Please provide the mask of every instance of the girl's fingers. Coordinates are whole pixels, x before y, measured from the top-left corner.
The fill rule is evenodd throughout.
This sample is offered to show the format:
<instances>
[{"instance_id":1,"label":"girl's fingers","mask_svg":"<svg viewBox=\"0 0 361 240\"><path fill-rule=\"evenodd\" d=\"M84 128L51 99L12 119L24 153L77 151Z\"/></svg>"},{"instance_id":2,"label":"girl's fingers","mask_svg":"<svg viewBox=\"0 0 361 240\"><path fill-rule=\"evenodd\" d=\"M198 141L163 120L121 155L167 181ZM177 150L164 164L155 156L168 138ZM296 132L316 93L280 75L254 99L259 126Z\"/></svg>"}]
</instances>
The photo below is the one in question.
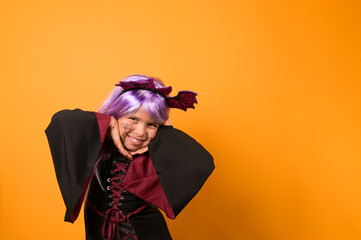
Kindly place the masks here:
<instances>
[{"instance_id":1,"label":"girl's fingers","mask_svg":"<svg viewBox=\"0 0 361 240\"><path fill-rule=\"evenodd\" d=\"M132 152L130 152L131 155L142 154L148 151L148 147L143 147L145 148L142 148L136 151Z\"/></svg>"},{"instance_id":2,"label":"girl's fingers","mask_svg":"<svg viewBox=\"0 0 361 240\"><path fill-rule=\"evenodd\" d=\"M132 160L133 158L129 153L124 147L120 139L119 135L115 134L114 133L114 137L113 140L114 144L118 149L120 153L129 159Z\"/></svg>"},{"instance_id":3,"label":"girl's fingers","mask_svg":"<svg viewBox=\"0 0 361 240\"><path fill-rule=\"evenodd\" d=\"M116 121L114 118L115 122L109 124L109 128L108 129L110 136L113 141L114 144L118 149L120 153L129 159L132 160L133 158L124 147L120 139L120 134L118 128L118 124L117 126Z\"/></svg>"},{"instance_id":4,"label":"girl's fingers","mask_svg":"<svg viewBox=\"0 0 361 240\"><path fill-rule=\"evenodd\" d=\"M131 160L133 160L132 154L131 156L128 151L125 150L122 144L117 145L116 146L119 150L119 152L124 156Z\"/></svg>"}]
</instances>

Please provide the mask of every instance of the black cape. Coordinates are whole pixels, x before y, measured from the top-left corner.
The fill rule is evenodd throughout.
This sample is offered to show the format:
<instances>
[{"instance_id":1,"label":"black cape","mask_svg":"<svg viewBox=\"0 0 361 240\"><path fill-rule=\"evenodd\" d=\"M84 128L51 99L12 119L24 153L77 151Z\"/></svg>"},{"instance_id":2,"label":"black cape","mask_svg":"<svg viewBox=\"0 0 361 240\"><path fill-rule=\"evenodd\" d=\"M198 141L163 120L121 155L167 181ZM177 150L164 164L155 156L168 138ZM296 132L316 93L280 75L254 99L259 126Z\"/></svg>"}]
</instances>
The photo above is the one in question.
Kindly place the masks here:
<instances>
[{"instance_id":1,"label":"black cape","mask_svg":"<svg viewBox=\"0 0 361 240\"><path fill-rule=\"evenodd\" d=\"M45 131L48 139L54 164L56 174L59 185L66 207L65 221L74 222L78 216L84 197L88 185L93 175L102 145L106 136L106 132L110 120L110 116L103 114L76 109L74 110L63 110L55 114L52 118L51 122ZM161 126L158 131L156 138L149 144L149 154L166 197L176 217L201 188L214 169L214 164L212 156L195 140L183 132L170 126Z\"/></svg>"}]
</instances>

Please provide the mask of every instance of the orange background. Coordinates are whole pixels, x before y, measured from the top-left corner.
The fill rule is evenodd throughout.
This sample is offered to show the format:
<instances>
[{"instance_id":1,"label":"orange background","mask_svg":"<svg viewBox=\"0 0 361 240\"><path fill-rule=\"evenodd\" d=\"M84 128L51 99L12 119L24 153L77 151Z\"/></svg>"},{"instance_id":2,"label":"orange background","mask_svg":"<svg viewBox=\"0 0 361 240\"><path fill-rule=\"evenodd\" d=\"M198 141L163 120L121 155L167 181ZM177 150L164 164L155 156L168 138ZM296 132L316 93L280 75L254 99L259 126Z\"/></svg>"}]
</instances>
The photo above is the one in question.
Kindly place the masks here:
<instances>
[{"instance_id":1,"label":"orange background","mask_svg":"<svg viewBox=\"0 0 361 240\"><path fill-rule=\"evenodd\" d=\"M361 94L361 6L360 1L283 1L279 0L263 1L192 1L188 0L178 1L35 1L0 1L1 33L0 43L1 153L0 184L0 239L85 239L83 215L73 224L63 222L65 209L57 183L44 131L53 113L61 109L78 107L87 110L95 110L120 78L136 73L147 74L159 77L176 90L192 90L199 93L197 109L185 112L173 110L170 118L174 126L187 132L205 146L215 157L216 170L204 187L175 221L167 221L174 239L235 239L256 240L361 239Z\"/></svg>"}]
</instances>

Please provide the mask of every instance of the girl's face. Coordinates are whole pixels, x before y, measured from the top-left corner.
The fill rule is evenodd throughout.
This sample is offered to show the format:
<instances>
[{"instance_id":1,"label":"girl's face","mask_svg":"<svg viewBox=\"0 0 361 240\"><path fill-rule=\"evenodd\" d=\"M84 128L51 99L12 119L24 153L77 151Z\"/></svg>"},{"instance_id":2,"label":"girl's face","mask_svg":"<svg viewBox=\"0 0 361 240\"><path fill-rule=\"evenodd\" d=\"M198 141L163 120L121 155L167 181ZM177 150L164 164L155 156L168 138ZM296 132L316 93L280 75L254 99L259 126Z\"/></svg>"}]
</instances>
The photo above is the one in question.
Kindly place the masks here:
<instances>
[{"instance_id":1,"label":"girl's face","mask_svg":"<svg viewBox=\"0 0 361 240\"><path fill-rule=\"evenodd\" d=\"M120 134L120 138L122 142L124 147L129 151L133 152L138 150L149 145L149 144L155 137L159 128L160 124L156 123L148 114L145 110L141 107L134 113L128 116L121 117L117 120Z\"/></svg>"}]
</instances>

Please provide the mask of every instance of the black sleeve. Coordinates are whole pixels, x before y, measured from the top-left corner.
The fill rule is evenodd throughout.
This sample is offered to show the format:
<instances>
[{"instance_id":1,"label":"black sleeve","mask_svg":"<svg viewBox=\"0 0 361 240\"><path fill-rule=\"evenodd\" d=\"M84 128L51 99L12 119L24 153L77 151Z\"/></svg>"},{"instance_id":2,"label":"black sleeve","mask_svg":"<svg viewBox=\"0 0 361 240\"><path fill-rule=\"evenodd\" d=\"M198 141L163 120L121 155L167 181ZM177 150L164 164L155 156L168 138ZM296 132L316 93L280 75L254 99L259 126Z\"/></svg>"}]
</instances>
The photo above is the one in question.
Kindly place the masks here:
<instances>
[{"instance_id":1,"label":"black sleeve","mask_svg":"<svg viewBox=\"0 0 361 240\"><path fill-rule=\"evenodd\" d=\"M86 188L91 176L101 148L101 136L98 124L97 115L93 112L87 112L79 109L73 110L63 110L55 114L52 118L51 122L45 131L47 136L52 156L58 182L66 207L65 221L74 222L78 216L81 206Z\"/></svg>"},{"instance_id":2,"label":"black sleeve","mask_svg":"<svg viewBox=\"0 0 361 240\"><path fill-rule=\"evenodd\" d=\"M161 126L156 137L149 145L149 154L152 160L164 192L174 212L176 217L201 188L209 176L215 168L213 158L205 148L190 136L183 132L170 126Z\"/></svg>"}]
</instances>

